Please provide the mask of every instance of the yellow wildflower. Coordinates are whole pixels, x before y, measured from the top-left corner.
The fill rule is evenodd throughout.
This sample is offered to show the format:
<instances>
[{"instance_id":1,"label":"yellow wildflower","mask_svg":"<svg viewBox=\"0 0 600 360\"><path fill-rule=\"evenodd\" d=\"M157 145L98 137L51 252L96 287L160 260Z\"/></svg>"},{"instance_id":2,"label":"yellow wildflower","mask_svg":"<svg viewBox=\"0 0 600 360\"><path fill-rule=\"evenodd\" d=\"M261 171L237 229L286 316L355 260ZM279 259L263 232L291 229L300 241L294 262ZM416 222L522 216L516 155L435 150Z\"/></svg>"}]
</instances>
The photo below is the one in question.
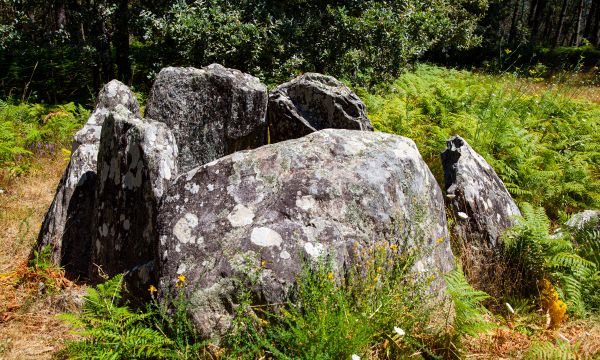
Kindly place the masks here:
<instances>
[{"instance_id":1,"label":"yellow wildflower","mask_svg":"<svg viewBox=\"0 0 600 360\"><path fill-rule=\"evenodd\" d=\"M331 272L329 272L327 276L329 280L333 280L334 276L335 275Z\"/></svg>"},{"instance_id":2,"label":"yellow wildflower","mask_svg":"<svg viewBox=\"0 0 600 360\"><path fill-rule=\"evenodd\" d=\"M181 274L177 276L178 282L177 280L176 287L179 288L180 288L184 286L186 281L186 278L184 274Z\"/></svg>"},{"instance_id":3,"label":"yellow wildflower","mask_svg":"<svg viewBox=\"0 0 600 360\"><path fill-rule=\"evenodd\" d=\"M148 290L152 296L156 291L157 293L157 288L153 285L150 285L148 289Z\"/></svg>"}]
</instances>

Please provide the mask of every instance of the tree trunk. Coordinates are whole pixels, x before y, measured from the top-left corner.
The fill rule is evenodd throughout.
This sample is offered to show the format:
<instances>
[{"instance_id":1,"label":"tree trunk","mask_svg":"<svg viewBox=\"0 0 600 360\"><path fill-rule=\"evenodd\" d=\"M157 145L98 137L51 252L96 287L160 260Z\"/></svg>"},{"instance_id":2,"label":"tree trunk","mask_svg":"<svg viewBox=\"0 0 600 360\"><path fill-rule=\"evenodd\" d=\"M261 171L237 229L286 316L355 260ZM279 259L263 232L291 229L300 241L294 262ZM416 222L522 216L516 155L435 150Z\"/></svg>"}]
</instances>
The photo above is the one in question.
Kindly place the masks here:
<instances>
[{"instance_id":1,"label":"tree trunk","mask_svg":"<svg viewBox=\"0 0 600 360\"><path fill-rule=\"evenodd\" d=\"M519 6L519 0L515 0L514 5L511 23L511 26L509 32L508 43L509 45L513 45L515 37L516 37L517 25L517 21Z\"/></svg>"},{"instance_id":2,"label":"tree trunk","mask_svg":"<svg viewBox=\"0 0 600 360\"><path fill-rule=\"evenodd\" d=\"M115 15L115 22L114 43L116 50L116 57L117 73L118 79L127 84L129 83L131 76L131 69L129 61L129 30L128 26L129 18L128 0L118 0L117 5L117 11Z\"/></svg>"},{"instance_id":3,"label":"tree trunk","mask_svg":"<svg viewBox=\"0 0 600 360\"><path fill-rule=\"evenodd\" d=\"M553 43L553 47L555 47L559 46L563 29L568 0L563 0L559 21L555 35Z\"/></svg>"},{"instance_id":4,"label":"tree trunk","mask_svg":"<svg viewBox=\"0 0 600 360\"><path fill-rule=\"evenodd\" d=\"M541 20L546 6L545 0L537 0L535 4L535 10L533 10L533 16L532 21L530 25L531 36L531 40L530 40L533 45L537 45L538 43L539 35L541 31L540 26L542 24ZM549 27L549 24L546 24L546 27Z\"/></svg>"},{"instance_id":5,"label":"tree trunk","mask_svg":"<svg viewBox=\"0 0 600 360\"><path fill-rule=\"evenodd\" d=\"M583 18L583 10L584 0L580 0L578 5L577 12L577 19L575 29L575 46L579 46L581 41L581 33Z\"/></svg>"},{"instance_id":6,"label":"tree trunk","mask_svg":"<svg viewBox=\"0 0 600 360\"><path fill-rule=\"evenodd\" d=\"M596 0L592 0L591 3L589 10L587 14L584 31L583 32L583 37L589 41L591 38L592 27L594 19L595 11L595 7L597 6L597 2Z\"/></svg>"},{"instance_id":7,"label":"tree trunk","mask_svg":"<svg viewBox=\"0 0 600 360\"><path fill-rule=\"evenodd\" d=\"M593 45L597 47L600 46L600 4L596 0L596 5L594 13L593 22L591 26L590 37L590 41Z\"/></svg>"}]
</instances>

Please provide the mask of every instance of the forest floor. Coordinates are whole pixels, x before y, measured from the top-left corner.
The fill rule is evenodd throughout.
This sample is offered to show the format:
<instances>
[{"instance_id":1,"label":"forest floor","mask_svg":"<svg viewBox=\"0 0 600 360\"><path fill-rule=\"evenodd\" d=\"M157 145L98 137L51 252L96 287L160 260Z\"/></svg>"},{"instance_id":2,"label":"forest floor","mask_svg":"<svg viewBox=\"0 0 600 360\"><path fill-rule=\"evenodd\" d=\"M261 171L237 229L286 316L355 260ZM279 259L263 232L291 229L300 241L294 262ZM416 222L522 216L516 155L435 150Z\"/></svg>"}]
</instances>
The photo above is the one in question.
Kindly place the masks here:
<instances>
[{"instance_id":1,"label":"forest floor","mask_svg":"<svg viewBox=\"0 0 600 360\"><path fill-rule=\"evenodd\" d=\"M55 158L44 158L36 160L32 169L27 175L15 178L0 174L0 248L0 359L48 359L63 346L65 340L75 338L69 332L69 327L56 316L61 313L73 309L73 294L81 293L83 288L61 277L61 273L51 274L53 287L40 290L39 283L43 280L35 272L28 268L28 258L40 228L44 216L53 199L57 185L67 163L62 154L58 154Z\"/></svg>"}]
</instances>

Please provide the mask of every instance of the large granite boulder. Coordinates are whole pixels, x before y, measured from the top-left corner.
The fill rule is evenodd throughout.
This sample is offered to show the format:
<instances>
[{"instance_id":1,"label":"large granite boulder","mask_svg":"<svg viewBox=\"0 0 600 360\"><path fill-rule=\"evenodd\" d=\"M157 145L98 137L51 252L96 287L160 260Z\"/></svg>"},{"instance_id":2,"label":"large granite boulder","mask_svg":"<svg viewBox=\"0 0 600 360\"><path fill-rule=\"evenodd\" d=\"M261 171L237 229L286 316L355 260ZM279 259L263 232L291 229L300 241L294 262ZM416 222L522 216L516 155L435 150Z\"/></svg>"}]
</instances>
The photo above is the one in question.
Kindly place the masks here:
<instances>
[{"instance_id":1,"label":"large granite boulder","mask_svg":"<svg viewBox=\"0 0 600 360\"><path fill-rule=\"evenodd\" d=\"M466 275L474 287L487 292L494 296L499 296L499 281L507 275L500 272L504 269L502 254L503 247L501 239L502 233L508 228L514 225L520 212L507 189L490 165L459 136L454 136L447 141L447 148L441 155L449 214L453 217L451 232L459 247L461 262Z\"/></svg>"},{"instance_id":2,"label":"large granite boulder","mask_svg":"<svg viewBox=\"0 0 600 360\"><path fill-rule=\"evenodd\" d=\"M146 263L154 261L158 240L156 221L158 204L170 181L175 178L177 171L176 165L177 149L174 136L164 123L140 118L130 112L124 107L118 106L103 123L98 158L98 182L95 199L95 211L88 216L95 216L92 238L91 274L94 279L101 280L99 274L111 276L137 268L144 269Z\"/></svg>"},{"instance_id":3,"label":"large granite boulder","mask_svg":"<svg viewBox=\"0 0 600 360\"><path fill-rule=\"evenodd\" d=\"M49 244L52 248L51 260L57 265L63 266L69 275L77 277L87 277L90 257L90 232L93 220L94 198L96 190L96 162L100 138L101 127L110 112L118 105L124 106L133 113L140 117L139 107L135 97L128 87L117 80L113 80L104 86L99 94L95 109L86 123L75 135L73 145L71 158L58 186L55 197L44 219L35 248L39 251Z\"/></svg>"},{"instance_id":4,"label":"large granite boulder","mask_svg":"<svg viewBox=\"0 0 600 360\"><path fill-rule=\"evenodd\" d=\"M281 303L290 297L296 275L306 263L329 257L338 277L357 260L357 256L383 241L397 252L418 254L414 271L434 280L431 286L433 292L440 292L444 285L440 276L455 265L448 238L442 193L412 140L390 134L344 130L323 130L301 138L236 153L181 174L167 191L159 211L159 260L160 290L163 296L176 289L179 275L185 275L188 286L182 287L190 303L188 308L194 324L203 336L219 335L230 326L233 312L239 302L236 296L239 285L249 286L257 303Z\"/></svg>"},{"instance_id":5,"label":"large granite boulder","mask_svg":"<svg viewBox=\"0 0 600 360\"><path fill-rule=\"evenodd\" d=\"M454 230L459 237L467 242L477 246L483 245L494 248L500 246L501 236L504 230L514 225L517 216L521 215L518 208L504 184L484 158L472 149L465 140L458 136L454 136L447 141L447 149L441 154L445 186L450 209L456 220Z\"/></svg>"},{"instance_id":6,"label":"large granite boulder","mask_svg":"<svg viewBox=\"0 0 600 360\"><path fill-rule=\"evenodd\" d=\"M157 121L166 123L175 135L179 151L178 166L181 171L187 171L195 167L240 150L258 147L266 143L266 127L267 87L256 78L233 69L229 69L217 64L213 64L201 69L168 67L161 70L153 86L144 115Z\"/></svg>"},{"instance_id":7,"label":"large granite boulder","mask_svg":"<svg viewBox=\"0 0 600 360\"><path fill-rule=\"evenodd\" d=\"M306 73L287 83L281 85L269 94L268 114L270 142L274 143L286 140L298 138L319 130L330 128L373 131L373 127L366 114L366 107L359 97L341 82L332 77L316 73Z\"/></svg>"}]
</instances>

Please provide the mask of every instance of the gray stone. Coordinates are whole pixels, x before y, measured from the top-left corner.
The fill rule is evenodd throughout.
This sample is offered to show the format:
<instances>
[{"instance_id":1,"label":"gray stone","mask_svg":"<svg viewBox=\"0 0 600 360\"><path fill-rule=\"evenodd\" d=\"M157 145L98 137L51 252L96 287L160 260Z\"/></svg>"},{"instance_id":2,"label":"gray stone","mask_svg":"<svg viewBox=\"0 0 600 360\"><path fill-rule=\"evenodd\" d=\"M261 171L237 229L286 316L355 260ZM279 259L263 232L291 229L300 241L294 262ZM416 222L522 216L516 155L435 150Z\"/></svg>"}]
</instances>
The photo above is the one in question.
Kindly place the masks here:
<instances>
[{"instance_id":1,"label":"gray stone","mask_svg":"<svg viewBox=\"0 0 600 360\"><path fill-rule=\"evenodd\" d=\"M109 114L103 125L98 157L98 181L94 213L95 221L91 236L93 240L91 274L94 279L101 280L100 274L111 276L139 267L155 259L157 240L156 220L158 203L171 180L175 178L177 171L176 167L177 149L174 136L164 123L146 119L142 120L121 105Z\"/></svg>"},{"instance_id":2,"label":"gray stone","mask_svg":"<svg viewBox=\"0 0 600 360\"><path fill-rule=\"evenodd\" d=\"M565 223L566 226L575 230L592 229L596 230L600 230L600 211L596 210L586 210L579 213L572 215L570 219Z\"/></svg>"},{"instance_id":3,"label":"gray stone","mask_svg":"<svg viewBox=\"0 0 600 360\"><path fill-rule=\"evenodd\" d=\"M508 228L514 225L521 213L506 188L491 166L459 136L454 136L447 141L447 148L441 155L444 174L448 212L453 219L451 230L452 236L456 241L465 274L473 286L494 296L500 296L498 280L505 276L501 271L503 245L501 239L502 233Z\"/></svg>"},{"instance_id":4,"label":"gray stone","mask_svg":"<svg viewBox=\"0 0 600 360\"><path fill-rule=\"evenodd\" d=\"M280 303L290 297L297 274L306 263L330 257L338 278L370 248L381 242L402 253L413 251L418 256L413 270L434 279L430 290L439 294L444 285L440 275L453 268L454 260L449 243L442 194L434 178L411 140L390 134L329 129L313 133L305 137L236 153L181 174L169 188L159 209L159 286L162 296L176 289L178 275L185 274L188 286L183 288L190 302L189 311L195 325L202 335L207 337L223 333L231 325L232 313L239 303L236 293L240 285L249 286L257 303Z\"/></svg>"},{"instance_id":5,"label":"gray stone","mask_svg":"<svg viewBox=\"0 0 600 360\"><path fill-rule=\"evenodd\" d=\"M149 118L166 123L175 135L179 151L178 166L181 171L187 171L194 167L204 164L239 150L254 148L266 144L266 123L267 89L258 79L237 70L229 69L217 64L213 64L201 69L168 67L161 70L152 88L145 114Z\"/></svg>"},{"instance_id":6,"label":"gray stone","mask_svg":"<svg viewBox=\"0 0 600 360\"><path fill-rule=\"evenodd\" d=\"M89 232L92 226L96 177L96 162L100 137L101 126L110 112L118 105L124 106L139 117L139 107L135 97L129 88L115 79L104 86L99 94L96 106L94 111L84 126L75 135L73 145L71 159L59 183L54 200L45 216L38 238L36 247L38 251L49 244L52 248L52 255L51 260L57 265L63 266L68 274L75 277L87 277L90 257L90 236Z\"/></svg>"},{"instance_id":7,"label":"gray stone","mask_svg":"<svg viewBox=\"0 0 600 360\"><path fill-rule=\"evenodd\" d=\"M520 216L520 211L503 183L490 165L459 136L454 136L447 141L447 149L441 154L445 186L450 209L455 218L454 232L467 242L477 246L484 245L488 247L495 248L499 246L502 232L514 224L516 216Z\"/></svg>"},{"instance_id":8,"label":"gray stone","mask_svg":"<svg viewBox=\"0 0 600 360\"><path fill-rule=\"evenodd\" d=\"M319 130L330 128L373 131L373 127L366 114L366 107L359 97L341 82L332 77L316 73L306 73L287 83L281 85L269 94L268 114L270 142L274 143L286 140L298 138Z\"/></svg>"}]
</instances>

